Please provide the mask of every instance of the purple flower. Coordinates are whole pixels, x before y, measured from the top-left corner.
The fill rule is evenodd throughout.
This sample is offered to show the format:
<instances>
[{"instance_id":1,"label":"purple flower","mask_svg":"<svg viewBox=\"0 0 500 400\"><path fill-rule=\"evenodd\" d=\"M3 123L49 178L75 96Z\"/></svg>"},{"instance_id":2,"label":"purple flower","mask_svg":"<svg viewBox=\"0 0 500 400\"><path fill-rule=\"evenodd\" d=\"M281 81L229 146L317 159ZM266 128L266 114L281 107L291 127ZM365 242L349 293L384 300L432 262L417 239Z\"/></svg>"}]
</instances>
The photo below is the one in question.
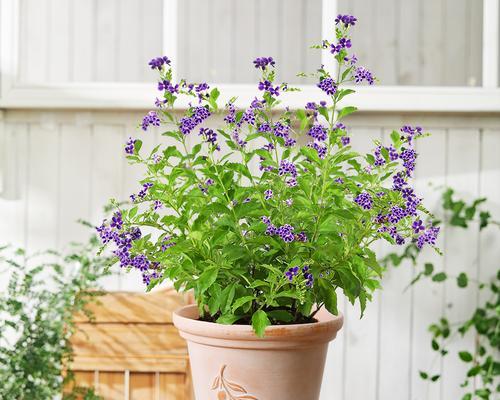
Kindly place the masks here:
<instances>
[{"instance_id":1,"label":"purple flower","mask_svg":"<svg viewBox=\"0 0 500 400\"><path fill-rule=\"evenodd\" d=\"M115 230L119 230L122 228L123 224L122 215L120 211L116 212L115 212L112 218L110 225L111 227L117 229Z\"/></svg>"},{"instance_id":2,"label":"purple flower","mask_svg":"<svg viewBox=\"0 0 500 400\"><path fill-rule=\"evenodd\" d=\"M236 109L233 103L229 103L228 106L228 114L224 117L224 121L228 123L235 123L236 119Z\"/></svg>"},{"instance_id":3,"label":"purple flower","mask_svg":"<svg viewBox=\"0 0 500 400\"><path fill-rule=\"evenodd\" d=\"M287 224L280 226L277 231L277 233L284 242L289 243L294 241L295 237L294 232L293 234L294 229L291 225Z\"/></svg>"},{"instance_id":4,"label":"purple flower","mask_svg":"<svg viewBox=\"0 0 500 400\"><path fill-rule=\"evenodd\" d=\"M306 287L310 288L313 287L314 282L314 278L312 274L312 273L309 272L310 270L309 266L307 265L302 268L302 272L306 282L305 281Z\"/></svg>"},{"instance_id":5,"label":"purple flower","mask_svg":"<svg viewBox=\"0 0 500 400\"><path fill-rule=\"evenodd\" d=\"M268 65L270 65L273 67L275 66L275 62L272 57L258 57L260 58L256 58L253 62L255 66L255 68L259 68L263 70L265 70Z\"/></svg>"},{"instance_id":6,"label":"purple flower","mask_svg":"<svg viewBox=\"0 0 500 400\"><path fill-rule=\"evenodd\" d=\"M313 124L309 130L308 135L319 141L323 141L327 139L327 129L323 126L320 124Z\"/></svg>"},{"instance_id":7,"label":"purple flower","mask_svg":"<svg viewBox=\"0 0 500 400\"><path fill-rule=\"evenodd\" d=\"M259 125L258 131L261 132L271 132L271 126L267 123L263 123Z\"/></svg>"},{"instance_id":8,"label":"purple flower","mask_svg":"<svg viewBox=\"0 0 500 400\"><path fill-rule=\"evenodd\" d=\"M425 229L423 222L419 219L418 219L413 222L412 227L412 228L416 235L417 234L421 231L424 231Z\"/></svg>"},{"instance_id":9,"label":"purple flower","mask_svg":"<svg viewBox=\"0 0 500 400\"><path fill-rule=\"evenodd\" d=\"M432 245L435 245L440 229L439 227L435 227L431 226L431 227L427 228L427 230L418 237L417 242L417 247L421 250L425 243Z\"/></svg>"},{"instance_id":10,"label":"purple flower","mask_svg":"<svg viewBox=\"0 0 500 400\"><path fill-rule=\"evenodd\" d=\"M153 184L148 182L144 184L143 184L142 188L137 195L139 198L143 199L146 195L148 191L153 185Z\"/></svg>"},{"instance_id":11,"label":"purple flower","mask_svg":"<svg viewBox=\"0 0 500 400\"><path fill-rule=\"evenodd\" d=\"M315 141L307 144L307 146L313 148L317 151L318 155L319 158L324 159L326 156L327 152L327 148L326 146Z\"/></svg>"},{"instance_id":12,"label":"purple flower","mask_svg":"<svg viewBox=\"0 0 500 400\"><path fill-rule=\"evenodd\" d=\"M317 105L315 102L308 102L305 107L306 110L309 110L316 111L318 106Z\"/></svg>"},{"instance_id":13,"label":"purple flower","mask_svg":"<svg viewBox=\"0 0 500 400\"><path fill-rule=\"evenodd\" d=\"M339 123L336 124L335 127L336 130L346 130L346 126L344 124L339 122Z\"/></svg>"},{"instance_id":14,"label":"purple flower","mask_svg":"<svg viewBox=\"0 0 500 400\"><path fill-rule=\"evenodd\" d=\"M285 200L285 204L289 207L293 205L293 199L290 198Z\"/></svg>"},{"instance_id":15,"label":"purple flower","mask_svg":"<svg viewBox=\"0 0 500 400\"><path fill-rule=\"evenodd\" d=\"M125 150L126 154L130 154L130 155L134 154L134 152L136 140L130 137L128 141L126 143Z\"/></svg>"},{"instance_id":16,"label":"purple flower","mask_svg":"<svg viewBox=\"0 0 500 400\"><path fill-rule=\"evenodd\" d=\"M156 210L161 209L163 207L163 203L160 201L159 200L155 200L153 205L153 209Z\"/></svg>"},{"instance_id":17,"label":"purple flower","mask_svg":"<svg viewBox=\"0 0 500 400\"><path fill-rule=\"evenodd\" d=\"M415 169L415 162L417 157L417 153L412 149L404 149L401 153L399 157L403 160L403 167L405 168L407 176L410 177L414 171Z\"/></svg>"},{"instance_id":18,"label":"purple flower","mask_svg":"<svg viewBox=\"0 0 500 400\"><path fill-rule=\"evenodd\" d=\"M147 115L143 117L142 125L142 129L145 131L148 129L149 125L158 126L160 126L161 121L160 120L156 111L150 111Z\"/></svg>"},{"instance_id":19,"label":"purple flower","mask_svg":"<svg viewBox=\"0 0 500 400\"><path fill-rule=\"evenodd\" d=\"M406 180L404 178L404 173L400 172L393 176L393 190L399 191L403 189L403 188L406 184Z\"/></svg>"},{"instance_id":20,"label":"purple flower","mask_svg":"<svg viewBox=\"0 0 500 400\"><path fill-rule=\"evenodd\" d=\"M369 85L373 85L374 81L374 77L370 71L363 67L360 66L355 69L354 75L354 79L356 83L361 83L365 81L369 83Z\"/></svg>"},{"instance_id":21,"label":"purple flower","mask_svg":"<svg viewBox=\"0 0 500 400\"><path fill-rule=\"evenodd\" d=\"M339 139L341 139L342 146L346 146L349 145L351 140L350 137L346 136L343 136Z\"/></svg>"},{"instance_id":22,"label":"purple flower","mask_svg":"<svg viewBox=\"0 0 500 400\"><path fill-rule=\"evenodd\" d=\"M295 240L299 242L307 242L308 239L306 233L303 231L299 232L301 233L295 235Z\"/></svg>"},{"instance_id":23,"label":"purple flower","mask_svg":"<svg viewBox=\"0 0 500 400\"><path fill-rule=\"evenodd\" d=\"M279 86L273 86L271 81L265 80L260 82L259 81L258 89L261 91L265 91L269 93L270 95L275 96L279 96Z\"/></svg>"},{"instance_id":24,"label":"purple flower","mask_svg":"<svg viewBox=\"0 0 500 400\"><path fill-rule=\"evenodd\" d=\"M292 267L288 269L285 273L285 275L290 282L292 282L294 277L298 275L299 269L299 268L297 265L296 267Z\"/></svg>"},{"instance_id":25,"label":"purple flower","mask_svg":"<svg viewBox=\"0 0 500 400\"><path fill-rule=\"evenodd\" d=\"M279 176L287 175L288 174L295 178L297 176L297 172L296 167L293 163L288 161L289 160L282 160L279 167L279 171L278 172Z\"/></svg>"},{"instance_id":26,"label":"purple flower","mask_svg":"<svg viewBox=\"0 0 500 400\"><path fill-rule=\"evenodd\" d=\"M167 80L163 80L163 81L158 82L158 87L157 85L158 90L163 91L169 92L173 94L179 92L179 86L177 83L174 87L171 82ZM156 102L155 105L159 106ZM165 100L164 103L166 102Z\"/></svg>"},{"instance_id":27,"label":"purple flower","mask_svg":"<svg viewBox=\"0 0 500 400\"><path fill-rule=\"evenodd\" d=\"M408 125L406 125L402 127L400 131L404 134L406 134L407 135L402 135L402 139L406 140L411 146L413 138L416 137L420 136L424 133L422 128L418 126L414 128Z\"/></svg>"},{"instance_id":28,"label":"purple flower","mask_svg":"<svg viewBox=\"0 0 500 400\"><path fill-rule=\"evenodd\" d=\"M148 64L150 65L151 69L156 69L161 70L163 65L170 65L171 62L166 55L162 57L158 57L151 60Z\"/></svg>"},{"instance_id":29,"label":"purple flower","mask_svg":"<svg viewBox=\"0 0 500 400\"><path fill-rule=\"evenodd\" d=\"M267 189L264 193L264 196L265 200L268 200L272 198L273 196L273 191L271 189Z\"/></svg>"},{"instance_id":30,"label":"purple flower","mask_svg":"<svg viewBox=\"0 0 500 400\"><path fill-rule=\"evenodd\" d=\"M289 125L284 124L280 121L277 121L273 126L273 132L276 137L282 137L284 138L288 136L289 134L289 129L290 129Z\"/></svg>"},{"instance_id":31,"label":"purple flower","mask_svg":"<svg viewBox=\"0 0 500 400\"><path fill-rule=\"evenodd\" d=\"M349 48L351 48L352 44L350 39L346 38L340 38L339 42L337 45L333 44L330 45L330 51L332 54L339 53L344 49Z\"/></svg>"},{"instance_id":32,"label":"purple flower","mask_svg":"<svg viewBox=\"0 0 500 400\"><path fill-rule=\"evenodd\" d=\"M387 216L388 221L392 224L396 224L406 216L406 212L401 207L397 206L392 206L389 213Z\"/></svg>"},{"instance_id":33,"label":"purple flower","mask_svg":"<svg viewBox=\"0 0 500 400\"><path fill-rule=\"evenodd\" d=\"M371 195L365 192L364 192L358 195L354 200L359 206L366 210L368 210L372 208L373 201Z\"/></svg>"},{"instance_id":34,"label":"purple flower","mask_svg":"<svg viewBox=\"0 0 500 400\"><path fill-rule=\"evenodd\" d=\"M290 178L285 181L285 184L289 187L295 187L297 186L297 182L296 178Z\"/></svg>"},{"instance_id":35,"label":"purple flower","mask_svg":"<svg viewBox=\"0 0 500 400\"><path fill-rule=\"evenodd\" d=\"M215 150L220 150L220 148L218 144L217 143L217 134L213 129L205 128L201 128L198 135L203 136L203 137L207 143L211 144Z\"/></svg>"},{"instance_id":36,"label":"purple flower","mask_svg":"<svg viewBox=\"0 0 500 400\"><path fill-rule=\"evenodd\" d=\"M339 177L337 178L333 181L339 184L343 184L344 182L345 181L341 178Z\"/></svg>"},{"instance_id":37,"label":"purple flower","mask_svg":"<svg viewBox=\"0 0 500 400\"><path fill-rule=\"evenodd\" d=\"M336 26L337 25L340 23L345 24L343 25L347 28L349 26L354 26L357 20L357 18L351 15L344 15L340 14L336 17L335 22Z\"/></svg>"},{"instance_id":38,"label":"purple flower","mask_svg":"<svg viewBox=\"0 0 500 400\"><path fill-rule=\"evenodd\" d=\"M167 235L162 239L161 250L163 252L164 252L169 248L173 247L176 243L171 241L172 240L172 236Z\"/></svg>"},{"instance_id":39,"label":"purple flower","mask_svg":"<svg viewBox=\"0 0 500 400\"><path fill-rule=\"evenodd\" d=\"M162 159L162 155L161 155L157 153L156 153L152 156L152 160L154 164L158 164Z\"/></svg>"},{"instance_id":40,"label":"purple flower","mask_svg":"<svg viewBox=\"0 0 500 400\"><path fill-rule=\"evenodd\" d=\"M337 85L332 78L328 77L323 79L316 85L324 92L329 95L334 95L337 90Z\"/></svg>"}]
</instances>

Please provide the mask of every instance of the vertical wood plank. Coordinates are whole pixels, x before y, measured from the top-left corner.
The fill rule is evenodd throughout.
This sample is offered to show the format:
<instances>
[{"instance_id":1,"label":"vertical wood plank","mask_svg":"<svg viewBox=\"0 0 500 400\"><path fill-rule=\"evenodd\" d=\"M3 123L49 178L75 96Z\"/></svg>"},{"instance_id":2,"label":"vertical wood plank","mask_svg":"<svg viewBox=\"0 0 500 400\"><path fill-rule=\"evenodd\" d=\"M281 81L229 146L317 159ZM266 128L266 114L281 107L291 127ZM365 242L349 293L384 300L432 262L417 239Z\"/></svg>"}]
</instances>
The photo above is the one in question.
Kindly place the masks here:
<instances>
[{"instance_id":1,"label":"vertical wood plank","mask_svg":"<svg viewBox=\"0 0 500 400\"><path fill-rule=\"evenodd\" d=\"M11 244L14 248L21 247L25 247L26 242L27 181L29 165L28 148L29 128L27 124L12 123L4 124L5 133L5 148L0 149L3 153L5 162L12 166L12 169L7 172L11 175L9 178L9 185L14 186L11 188L12 198L7 199L0 197L0 234L0 245L4 245Z\"/></svg>"},{"instance_id":2,"label":"vertical wood plank","mask_svg":"<svg viewBox=\"0 0 500 400\"><path fill-rule=\"evenodd\" d=\"M432 384L420 378L418 371L423 371L437 374L441 374L441 361L437 360L430 346L431 336L427 329L430 324L435 322L444 311L444 292L442 284L434 284L427 279L412 287L414 296L413 307L413 320L412 324L413 334L411 376L412 381L411 385L412 389L411 399L417 400L440 399L440 383ZM441 212L441 194L446 182L446 168L447 140L446 131L442 129L429 129L432 137L416 141L416 148L418 155L416 174L415 189L419 196L424 198L429 210L437 215ZM430 247L425 247L419 257L419 270L422 270L422 262L431 262L434 266L436 271L442 271L444 267L444 258L436 253ZM441 232L436 245L443 250L445 241L444 236L445 232Z\"/></svg>"},{"instance_id":3,"label":"vertical wood plank","mask_svg":"<svg viewBox=\"0 0 500 400\"><path fill-rule=\"evenodd\" d=\"M183 374L173 374L161 373L159 376L159 398L163 400L185 400L185 392L186 376Z\"/></svg>"},{"instance_id":4,"label":"vertical wood plank","mask_svg":"<svg viewBox=\"0 0 500 400\"><path fill-rule=\"evenodd\" d=\"M96 32L94 40L94 50L96 55L94 64L96 81L113 81L117 75L118 68L117 57L117 49L115 45L117 41L118 29L118 5L116 0L101 0L96 3L95 16L95 28Z\"/></svg>"},{"instance_id":5,"label":"vertical wood plank","mask_svg":"<svg viewBox=\"0 0 500 400\"><path fill-rule=\"evenodd\" d=\"M445 0L422 0L418 3L420 7L418 20L425 21L425 29L421 30L419 54L421 79L419 84L432 86L444 83L445 65L445 58L443 57L444 41L444 37L443 32L447 23L444 19L445 5Z\"/></svg>"},{"instance_id":6,"label":"vertical wood plank","mask_svg":"<svg viewBox=\"0 0 500 400\"><path fill-rule=\"evenodd\" d=\"M98 395L102 396L106 400L120 400L124 399L125 393L124 389L125 387L124 380L125 376L124 372L99 372L99 384L97 390Z\"/></svg>"},{"instance_id":7,"label":"vertical wood plank","mask_svg":"<svg viewBox=\"0 0 500 400\"><path fill-rule=\"evenodd\" d=\"M210 44L212 57L210 70L208 72L213 82L222 82L226 81L230 78L231 74L232 45L231 44L234 39L231 33L235 22L232 17L230 4L225 0L213 0L211 7L212 15L217 16L217 23L211 24L210 29L210 35L213 39Z\"/></svg>"},{"instance_id":8,"label":"vertical wood plank","mask_svg":"<svg viewBox=\"0 0 500 400\"><path fill-rule=\"evenodd\" d=\"M153 21L146 23L141 17L145 9L149 9L149 3L146 7L146 5L137 0L121 0L118 9L117 46L118 60L118 64L116 80L126 82L139 80L143 71L143 64L147 64L147 61L137 56L142 53L141 47L144 44L141 39L143 35L147 36L144 31L148 31L152 28L148 28Z\"/></svg>"},{"instance_id":9,"label":"vertical wood plank","mask_svg":"<svg viewBox=\"0 0 500 400\"><path fill-rule=\"evenodd\" d=\"M478 258L478 228L477 223L471 223L469 229L450 227L446 228L445 261L445 268L449 278L445 284L445 293L446 305L445 316L452 322L464 321L471 316L476 304L476 292L471 288L465 290L457 287L455 278L461 271L476 279ZM461 129L449 129L447 172L447 185L456 190L457 196L470 200L477 198L478 194L479 140L479 130ZM465 391L459 387L467 373L468 365L459 361L457 353L467 347L473 347L473 335L470 331L464 338L458 338L448 346L449 354L444 360L442 384L443 392L442 400L449 400L461 398Z\"/></svg>"},{"instance_id":10,"label":"vertical wood plank","mask_svg":"<svg viewBox=\"0 0 500 400\"><path fill-rule=\"evenodd\" d=\"M72 16L72 46L74 50L72 54L71 63L71 69L70 80L78 82L86 82L94 80L95 66L95 59L94 44L97 40L95 37L95 21L94 17L96 4L96 0L88 1L72 0Z\"/></svg>"},{"instance_id":11,"label":"vertical wood plank","mask_svg":"<svg viewBox=\"0 0 500 400\"><path fill-rule=\"evenodd\" d=\"M446 64L446 70L443 76L443 84L448 85L457 85L464 84L465 78L467 71L467 57L465 44L468 40L467 31L463 26L467 26L466 4L468 0L446 0L445 5L445 33L444 41L445 45L441 54Z\"/></svg>"},{"instance_id":12,"label":"vertical wood plank","mask_svg":"<svg viewBox=\"0 0 500 400\"><path fill-rule=\"evenodd\" d=\"M296 74L301 71L303 65L301 61L301 57L303 53L304 30L304 26L302 22L301 5L301 0L289 0L282 3L282 28L280 40L280 57L278 66L281 73L282 80L286 82L297 82Z\"/></svg>"},{"instance_id":13,"label":"vertical wood plank","mask_svg":"<svg viewBox=\"0 0 500 400\"><path fill-rule=\"evenodd\" d=\"M399 7L399 14L394 16L398 22L396 35L397 45L396 51L397 63L396 74L397 84L402 85L416 85L421 84L419 80L420 76L419 72L421 68L419 61L420 52L422 51L419 40L421 31L423 24L421 19L415 17L419 13L420 2L409 0L398 1Z\"/></svg>"},{"instance_id":14,"label":"vertical wood plank","mask_svg":"<svg viewBox=\"0 0 500 400\"><path fill-rule=\"evenodd\" d=\"M466 56L465 60L467 66L465 78L463 83L468 86L480 86L482 82L482 55L483 41L482 37L483 29L483 1L478 2L473 0L467 0L466 11L467 20L465 21L466 27L466 41L465 45L466 49Z\"/></svg>"},{"instance_id":15,"label":"vertical wood plank","mask_svg":"<svg viewBox=\"0 0 500 400\"><path fill-rule=\"evenodd\" d=\"M59 213L58 200L60 163L59 165L60 143L60 136L59 127L55 124L54 115L47 114L47 121L42 124L35 124L30 126L29 137L29 160L27 204L27 249L29 253L51 249L55 249L58 242L58 225Z\"/></svg>"},{"instance_id":16,"label":"vertical wood plank","mask_svg":"<svg viewBox=\"0 0 500 400\"><path fill-rule=\"evenodd\" d=\"M21 28L21 35L19 43L20 47L20 81L24 83L37 83L44 82L47 78L47 68L49 64L48 55L48 27L47 23L49 6L48 0L24 0L22 3L20 20Z\"/></svg>"},{"instance_id":17,"label":"vertical wood plank","mask_svg":"<svg viewBox=\"0 0 500 400\"><path fill-rule=\"evenodd\" d=\"M48 23L49 28L48 37L48 51L45 55L47 58L47 80L50 82L68 82L70 69L70 31L70 25L71 21L70 16L70 8L71 2L67 0L50 0L48 7L49 8Z\"/></svg>"},{"instance_id":18,"label":"vertical wood plank","mask_svg":"<svg viewBox=\"0 0 500 400\"><path fill-rule=\"evenodd\" d=\"M255 18L260 17L255 14L255 3L244 0L233 0L232 3L235 8L234 16L235 18L234 31L232 34L236 43L235 50L232 61L232 67L233 71L232 75L235 83L246 83L253 82L256 78L256 74L252 62L258 55L256 51L255 24ZM220 18L215 15L216 22ZM224 52L224 49L219 50Z\"/></svg>"},{"instance_id":19,"label":"vertical wood plank","mask_svg":"<svg viewBox=\"0 0 500 400\"><path fill-rule=\"evenodd\" d=\"M84 126L72 125L61 125L61 140L60 155L61 159L60 170L60 175L59 212L60 216L58 229L60 233L59 244L59 248L73 241L85 241L88 237L90 233L88 228L78 223L79 218L90 222L90 206L89 202L91 163L91 153L93 150L91 146L91 130L89 125Z\"/></svg>"},{"instance_id":20,"label":"vertical wood plank","mask_svg":"<svg viewBox=\"0 0 500 400\"><path fill-rule=\"evenodd\" d=\"M129 63L137 62L142 73L133 76L133 80L150 82L154 80L156 76L150 68L148 64L149 60L153 58L162 55L162 51L163 45L162 40L163 24L167 24L172 23L168 20L163 22L163 0L151 0L147 2L147 7L141 0L135 0L140 4L140 8L142 17L140 28L141 41L140 46L135 53L131 53ZM171 16L172 20L178 16ZM172 55L166 54L167 56L172 57Z\"/></svg>"},{"instance_id":21,"label":"vertical wood plank","mask_svg":"<svg viewBox=\"0 0 500 400\"><path fill-rule=\"evenodd\" d=\"M130 377L129 400L156 400L156 387L155 389L156 382L155 373L147 373L131 372Z\"/></svg>"}]
</instances>

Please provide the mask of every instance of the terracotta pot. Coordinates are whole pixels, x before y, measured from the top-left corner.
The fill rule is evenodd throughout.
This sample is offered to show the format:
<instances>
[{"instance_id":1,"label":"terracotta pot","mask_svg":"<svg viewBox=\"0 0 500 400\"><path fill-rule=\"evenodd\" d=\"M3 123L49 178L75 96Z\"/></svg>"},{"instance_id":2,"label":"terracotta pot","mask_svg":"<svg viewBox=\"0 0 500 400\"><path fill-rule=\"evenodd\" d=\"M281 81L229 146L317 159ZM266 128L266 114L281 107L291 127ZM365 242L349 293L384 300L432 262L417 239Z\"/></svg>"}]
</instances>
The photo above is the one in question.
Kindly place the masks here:
<instances>
[{"instance_id":1,"label":"terracotta pot","mask_svg":"<svg viewBox=\"0 0 500 400\"><path fill-rule=\"evenodd\" d=\"M335 338L343 323L343 315L334 316L322 309L316 316L318 323L272 326L266 328L265 337L259 339L248 325L222 325L198 320L198 310L196 305L190 305L177 310L173 316L174 325L179 329L181 336L187 340L196 400L317 400L319 396L325 360L329 342Z\"/></svg>"}]
</instances>

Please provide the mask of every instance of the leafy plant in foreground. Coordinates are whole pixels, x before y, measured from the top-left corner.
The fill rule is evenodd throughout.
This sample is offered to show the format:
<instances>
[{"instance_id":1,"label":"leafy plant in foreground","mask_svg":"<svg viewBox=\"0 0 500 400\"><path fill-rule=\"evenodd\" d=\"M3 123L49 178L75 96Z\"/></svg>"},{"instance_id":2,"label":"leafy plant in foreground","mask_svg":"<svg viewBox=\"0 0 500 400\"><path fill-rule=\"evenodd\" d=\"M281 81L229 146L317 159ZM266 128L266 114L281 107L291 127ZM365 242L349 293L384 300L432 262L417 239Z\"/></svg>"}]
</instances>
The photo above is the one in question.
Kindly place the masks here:
<instances>
[{"instance_id":1,"label":"leafy plant in foreground","mask_svg":"<svg viewBox=\"0 0 500 400\"><path fill-rule=\"evenodd\" d=\"M253 65L262 73L258 88L260 94L247 108L238 109L234 98L227 102L223 124L216 129L209 126L218 111L219 90L204 83L173 82L171 62L166 56L151 60L150 67L159 71L158 88L163 96L155 101L156 109L145 116L141 127L146 132L150 126L164 126L163 136L177 142L171 146L158 145L151 153L143 154L141 140L130 138L125 147L129 162L142 164L146 171L140 191L131 196L131 206L118 206L112 220L104 221L98 230L104 244L112 243L114 255L122 268L142 270L144 283L150 288L167 279L172 280L177 290L193 289L203 319L226 324L251 323L258 335L263 335L266 325L311 322L317 309L325 306L332 314L337 314L337 291L341 290L351 303L358 301L362 312L379 284L383 269L371 247L380 238L399 246L410 241L420 248L426 243L434 247L439 228L422 223L422 214L428 214L410 183L417 155L413 147L415 140L423 135L422 128L405 126L399 131L392 132L390 146L375 142L374 152L363 155L353 151L343 119L357 109L351 106L339 107L354 90L344 85L366 82L373 85L375 79L367 69L358 65L356 56L349 53L352 45L349 33L357 18L339 15L335 21L335 41L325 40L315 48L328 50L337 63L335 74L320 67L314 75L321 101L307 103L303 109L292 111L282 104L282 94L297 90L284 83L276 83L275 60L271 57L258 57ZM180 119L172 109L181 95L191 98L193 103ZM194 135L200 140L194 146L188 137ZM308 138L305 145L297 145L298 138Z\"/></svg>"},{"instance_id":2,"label":"leafy plant in foreground","mask_svg":"<svg viewBox=\"0 0 500 400\"><path fill-rule=\"evenodd\" d=\"M72 385L73 376L69 368L72 358L72 351L69 339L76 329L73 320L75 312L83 311L86 304L100 293L95 291L97 278L103 276L108 259L95 256L98 242L95 235L88 244L73 246L68 254L62 255L55 252L46 252L30 256L26 255L22 250L13 251L7 247L0 249L0 265L10 277L6 291L0 294L0 398L22 400L44 400L61 397L64 388ZM72 392L64 395L65 399L82 398L86 400L99 399L91 390L74 387Z\"/></svg>"},{"instance_id":3,"label":"leafy plant in foreground","mask_svg":"<svg viewBox=\"0 0 500 400\"><path fill-rule=\"evenodd\" d=\"M500 385L498 381L500 374L500 364L498 357L500 346L500 268L495 276L489 282L480 282L470 277L463 271L453 276L447 271L436 272L433 263L424 263L423 267L418 273L411 283L414 284L425 278L437 283L453 279L458 287L464 290L479 290L481 294L476 308L465 321L450 321L444 316L428 327L432 336L431 347L439 356L444 357L449 355L448 345L455 339L473 331L474 341L471 348L464 348L455 355L457 361L465 363L469 366L462 386L467 392L461 400L484 399L495 398L495 393L500 393ZM479 206L485 202L487 198L478 198L468 205L465 201L454 198L454 189L447 189L442 195L442 206L444 214L444 224L457 228L472 229L471 222L477 222L480 231L490 225L495 225L500 227L500 223L491 219L491 214L485 210L480 210ZM401 254L392 253L387 256L386 263L398 266L404 260L410 260L414 266L418 266L418 253L413 245L408 245ZM435 383L441 378L441 374L420 371L421 378Z\"/></svg>"}]
</instances>

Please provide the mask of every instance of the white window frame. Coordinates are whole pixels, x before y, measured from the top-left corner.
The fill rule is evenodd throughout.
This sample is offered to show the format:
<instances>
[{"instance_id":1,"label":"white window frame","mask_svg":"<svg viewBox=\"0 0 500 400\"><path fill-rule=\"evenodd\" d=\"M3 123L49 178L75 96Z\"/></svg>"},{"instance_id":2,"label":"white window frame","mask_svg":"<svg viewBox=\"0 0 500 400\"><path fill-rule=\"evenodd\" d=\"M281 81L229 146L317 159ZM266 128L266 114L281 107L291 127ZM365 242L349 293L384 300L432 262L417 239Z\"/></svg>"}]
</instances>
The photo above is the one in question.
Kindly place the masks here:
<instances>
[{"instance_id":1,"label":"white window frame","mask_svg":"<svg viewBox=\"0 0 500 400\"><path fill-rule=\"evenodd\" d=\"M135 83L104 83L26 84L19 83L19 50L19 22L20 0L0 0L0 108L65 108L80 109L84 108L123 109L150 109L156 94L155 84ZM483 22L482 87L438 87L394 86L356 87L356 93L348 101L364 111L375 112L500 112L499 61L499 0L483 0ZM179 0L163 0L164 20L170 24L164 24L163 39L163 52L173 59L177 57L177 20L171 16L177 14L177 5ZM256 85L238 84L214 84L222 91L221 101L237 96L237 105L246 106L257 94ZM306 101L320 100L321 91L313 85L299 87L303 90L287 96L286 104L292 108L303 107ZM333 16L337 14L337 0L322 0L322 33L325 38L331 26ZM322 55L322 62L330 69L334 68L332 57L325 51ZM187 108L187 101L179 103L178 108Z\"/></svg>"}]
</instances>

